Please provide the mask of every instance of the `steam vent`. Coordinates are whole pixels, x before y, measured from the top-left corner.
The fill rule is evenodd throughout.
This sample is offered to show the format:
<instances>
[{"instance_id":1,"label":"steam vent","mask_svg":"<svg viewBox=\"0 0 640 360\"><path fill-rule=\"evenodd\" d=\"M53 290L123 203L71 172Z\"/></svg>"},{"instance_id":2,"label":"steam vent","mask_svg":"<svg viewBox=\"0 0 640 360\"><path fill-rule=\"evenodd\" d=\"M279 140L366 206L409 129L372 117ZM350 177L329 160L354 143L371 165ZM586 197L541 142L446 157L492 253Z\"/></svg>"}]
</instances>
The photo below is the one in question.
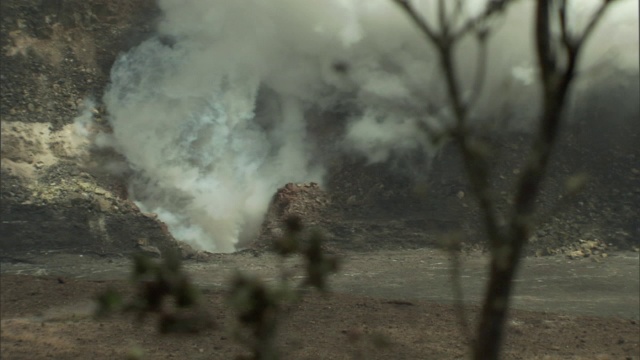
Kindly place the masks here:
<instances>
[{"instance_id":1,"label":"steam vent","mask_svg":"<svg viewBox=\"0 0 640 360\"><path fill-rule=\"evenodd\" d=\"M275 13L260 14L241 6L224 10L227 27L210 26L208 21L184 21L183 17L206 11L209 1L175 14L149 1L114 3L62 1L38 4L6 1L3 6L2 38L2 237L0 244L3 253L48 250L122 255L145 248L155 252L178 247L191 251L232 252L264 240L284 217L294 213L311 226L323 228L332 246L345 249L415 248L435 246L443 234L463 230L468 246L478 246L484 241L479 212L454 142L426 137L416 126L427 117L426 128L447 120L436 102L437 80L430 78L433 56L417 36L403 27L390 29L391 24L373 16L351 24L345 13L332 20L337 30L287 31L301 24ZM586 50L583 67L600 65L576 83L569 110L537 205L546 215L532 237L527 251L532 254L577 253L593 242L607 248L637 249L640 237L640 170L638 100L637 34L631 27L617 26L613 44L603 30L594 34L593 43L605 42L619 55L599 61L606 49L593 45ZM535 74L526 44L527 32L518 22L525 17L515 12L495 35L502 47L490 54L484 91L496 99L481 101L469 120L478 126L492 155L490 184L500 209L506 209L512 200L513 184L529 151L539 109ZM561 212L553 210L566 193L566 182L574 175L584 176L586 185ZM254 33L244 26L247 21L273 25L270 32ZM395 39L378 43L382 32ZM305 14L319 24L321 15ZM248 46L236 46L240 34ZM601 26L614 26L614 19Z\"/></svg>"}]
</instances>

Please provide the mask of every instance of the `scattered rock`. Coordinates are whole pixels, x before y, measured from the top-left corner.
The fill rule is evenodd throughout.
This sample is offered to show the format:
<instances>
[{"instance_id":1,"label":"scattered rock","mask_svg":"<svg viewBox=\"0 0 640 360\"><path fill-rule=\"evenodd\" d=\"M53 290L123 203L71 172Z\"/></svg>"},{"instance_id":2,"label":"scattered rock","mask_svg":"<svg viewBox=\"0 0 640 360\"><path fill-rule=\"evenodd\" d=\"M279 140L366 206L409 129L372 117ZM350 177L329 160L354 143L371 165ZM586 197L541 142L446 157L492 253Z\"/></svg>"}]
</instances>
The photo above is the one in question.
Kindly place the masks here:
<instances>
[{"instance_id":1,"label":"scattered rock","mask_svg":"<svg viewBox=\"0 0 640 360\"><path fill-rule=\"evenodd\" d=\"M143 213L143 215L153 220L157 220L158 219L158 215L155 213Z\"/></svg>"},{"instance_id":2,"label":"scattered rock","mask_svg":"<svg viewBox=\"0 0 640 360\"><path fill-rule=\"evenodd\" d=\"M110 201L104 198L96 198L96 201L98 205L98 208L103 212L108 212L112 211L112 207L113 207Z\"/></svg>"},{"instance_id":3,"label":"scattered rock","mask_svg":"<svg viewBox=\"0 0 640 360\"><path fill-rule=\"evenodd\" d=\"M584 252L580 250L576 250L567 254L567 257L571 259L576 259L583 258L586 256Z\"/></svg>"},{"instance_id":4,"label":"scattered rock","mask_svg":"<svg viewBox=\"0 0 640 360\"><path fill-rule=\"evenodd\" d=\"M571 244L565 247L563 252L571 259L575 259L592 256L599 256L605 259L608 255L603 252L608 248L607 244L599 240L586 240L580 239L577 243Z\"/></svg>"},{"instance_id":5,"label":"scattered rock","mask_svg":"<svg viewBox=\"0 0 640 360\"><path fill-rule=\"evenodd\" d=\"M143 245L138 247L140 250L148 255L150 255L157 258L161 257L161 251L155 246L147 245Z\"/></svg>"},{"instance_id":6,"label":"scattered rock","mask_svg":"<svg viewBox=\"0 0 640 360\"><path fill-rule=\"evenodd\" d=\"M178 246L179 246L180 252L183 259L192 259L196 258L198 252L194 248L187 244L183 242L180 242Z\"/></svg>"}]
</instances>

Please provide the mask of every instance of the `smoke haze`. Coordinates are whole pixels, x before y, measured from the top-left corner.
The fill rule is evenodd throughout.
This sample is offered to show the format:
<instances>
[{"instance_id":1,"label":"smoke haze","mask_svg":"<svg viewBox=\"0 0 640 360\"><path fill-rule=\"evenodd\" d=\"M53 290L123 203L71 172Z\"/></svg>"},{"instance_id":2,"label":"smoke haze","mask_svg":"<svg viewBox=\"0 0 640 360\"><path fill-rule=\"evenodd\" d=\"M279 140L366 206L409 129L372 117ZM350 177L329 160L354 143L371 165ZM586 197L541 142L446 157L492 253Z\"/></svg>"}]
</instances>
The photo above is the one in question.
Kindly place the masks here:
<instances>
[{"instance_id":1,"label":"smoke haze","mask_svg":"<svg viewBox=\"0 0 640 360\"><path fill-rule=\"evenodd\" d=\"M442 85L432 51L405 15L388 0L331 0L316 2L289 0L259 1L189 0L159 0L164 14L156 36L119 57L112 70L112 83L104 98L114 132L110 143L126 157L134 174L131 180L131 195L144 210L157 213L176 238L206 251L229 252L256 235L274 190L288 182L323 181L323 168L314 160L314 147L306 135L310 111L328 110L347 104L350 110L343 139L339 141L343 150L364 154L372 162L386 161L393 151L422 149L432 155L437 149L419 132L422 127L437 128L447 121ZM485 95L473 117L484 118L495 116L506 97L518 111L509 126L526 128L536 111L535 61L531 49L531 1L524 1L512 8L507 18L499 21L501 28L491 42ZM586 52L585 70L606 60L608 67L638 74L638 3L632 0L614 8ZM459 66L463 70L463 84L471 84L476 62L475 46L470 43L461 46ZM482 8L484 1L470 1L469 14ZM600 72L580 84L609 79ZM434 1L423 1L419 5L427 14ZM347 73L335 71L336 64L347 64ZM591 0L578 2L588 13Z\"/></svg>"}]
</instances>

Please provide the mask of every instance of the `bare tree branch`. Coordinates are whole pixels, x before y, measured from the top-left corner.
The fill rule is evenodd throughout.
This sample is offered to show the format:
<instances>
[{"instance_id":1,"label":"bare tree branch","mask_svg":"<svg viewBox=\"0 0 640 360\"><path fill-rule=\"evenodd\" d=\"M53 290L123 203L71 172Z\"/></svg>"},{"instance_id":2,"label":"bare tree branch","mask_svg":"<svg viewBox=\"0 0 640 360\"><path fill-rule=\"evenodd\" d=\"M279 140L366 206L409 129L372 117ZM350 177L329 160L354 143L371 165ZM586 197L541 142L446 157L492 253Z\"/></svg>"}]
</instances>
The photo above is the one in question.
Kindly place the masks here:
<instances>
[{"instance_id":1,"label":"bare tree branch","mask_svg":"<svg viewBox=\"0 0 640 360\"><path fill-rule=\"evenodd\" d=\"M469 32L476 31L478 26L487 22L495 16L504 13L509 5L519 0L490 0L485 9L482 13L473 19L469 19L466 23L461 26L462 27L453 33L453 39L459 39L467 35Z\"/></svg>"},{"instance_id":2,"label":"bare tree branch","mask_svg":"<svg viewBox=\"0 0 640 360\"><path fill-rule=\"evenodd\" d=\"M579 47L584 43L587 38L593 31L596 26L600 21L605 12L610 5L618 1L619 0L603 0L603 2L600 6L596 12L591 18L585 29L582 34L576 42L576 45Z\"/></svg>"},{"instance_id":3,"label":"bare tree branch","mask_svg":"<svg viewBox=\"0 0 640 360\"><path fill-rule=\"evenodd\" d=\"M446 12L446 8L445 6L446 0L439 0L438 5L438 17L440 29L440 33L441 35L448 34L450 24L447 18Z\"/></svg>"},{"instance_id":4,"label":"bare tree branch","mask_svg":"<svg viewBox=\"0 0 640 360\"><path fill-rule=\"evenodd\" d=\"M455 26L460 19L461 19L463 11L463 1L461 0L455 0L454 3L454 8L452 13L451 22L452 26Z\"/></svg>"},{"instance_id":5,"label":"bare tree branch","mask_svg":"<svg viewBox=\"0 0 640 360\"><path fill-rule=\"evenodd\" d=\"M543 90L543 108L540 120L540 125L528 160L519 179L516 192L515 203L505 240L495 252L490 265L490 278L483 307L474 354L475 359L498 359L504 323L507 314L513 279L521 258L522 251L527 241L535 208L535 203L558 132L570 86L574 78L580 49L611 1L605 1L591 19L588 26L575 42L566 42L560 38L561 44L555 44L551 34L550 11L550 0L538 0L536 11L536 46ZM555 45L559 47L567 58L565 67L561 68L558 61L560 54L553 50ZM558 21L567 23L566 15L559 14ZM559 12L567 11L560 8Z\"/></svg>"},{"instance_id":6,"label":"bare tree branch","mask_svg":"<svg viewBox=\"0 0 640 360\"><path fill-rule=\"evenodd\" d=\"M414 23L428 39L431 43L438 44L438 37L434 31L422 18L413 8L410 4L409 0L394 0L409 16Z\"/></svg>"},{"instance_id":7,"label":"bare tree branch","mask_svg":"<svg viewBox=\"0 0 640 360\"><path fill-rule=\"evenodd\" d=\"M559 15L561 34L562 41L565 48L570 48L573 42L569 33L567 15L567 0L561 0L559 6Z\"/></svg>"},{"instance_id":8,"label":"bare tree branch","mask_svg":"<svg viewBox=\"0 0 640 360\"><path fill-rule=\"evenodd\" d=\"M469 141L468 131L466 123L470 104L463 101L453 57L455 43L464 35L475 28L479 23L478 17L466 22L454 38L448 33L436 33L432 28L412 6L407 0L395 0L431 43L436 47L440 62L440 66L444 73L445 84L450 105L457 126L452 135L458 145L463 157L466 170L469 177L473 193L477 197L482 211L484 224L491 243L498 243L501 237L494 204L488 184L488 169L487 162L484 156L485 152L480 150L477 142ZM506 5L514 2L515 0L492 1L483 13L486 17L490 17L505 9Z\"/></svg>"},{"instance_id":9,"label":"bare tree branch","mask_svg":"<svg viewBox=\"0 0 640 360\"><path fill-rule=\"evenodd\" d=\"M531 151L516 185L515 201L505 232L501 231L489 182L489 168L487 157L480 144L469 131L467 123L468 113L481 87L486 66L483 39L488 33L487 22L496 15L504 12L507 6L517 0L492 0L480 15L463 23L459 29L453 30L453 22L461 11L458 7L447 20L444 0L439 1L438 18L441 31L436 31L412 6L408 0L395 0L437 50L444 77L450 107L457 123L452 135L462 153L465 166L474 194L478 200L491 250L490 275L474 347L474 359L497 359L499 356L504 324L508 310L513 281L524 247L527 241L540 188L558 132L570 86L575 76L580 49L602 17L607 7L616 0L604 0L589 21L581 34L575 36L570 33L566 0L537 0L535 16L535 45L542 88L543 106L538 129ZM454 62L454 49L459 40L471 32L477 33L481 48L479 54L482 69L478 70L474 92L468 101L463 100L456 68ZM561 29L560 39L554 38L552 30L556 25ZM454 290L458 296L462 290Z\"/></svg>"},{"instance_id":10,"label":"bare tree branch","mask_svg":"<svg viewBox=\"0 0 640 360\"><path fill-rule=\"evenodd\" d=\"M477 32L476 37L479 46L478 50L478 54L476 72L474 82L472 86L472 90L467 103L470 108L473 107L480 96L485 79L486 75L487 57L487 41L489 34L489 29L482 29Z\"/></svg>"}]
</instances>

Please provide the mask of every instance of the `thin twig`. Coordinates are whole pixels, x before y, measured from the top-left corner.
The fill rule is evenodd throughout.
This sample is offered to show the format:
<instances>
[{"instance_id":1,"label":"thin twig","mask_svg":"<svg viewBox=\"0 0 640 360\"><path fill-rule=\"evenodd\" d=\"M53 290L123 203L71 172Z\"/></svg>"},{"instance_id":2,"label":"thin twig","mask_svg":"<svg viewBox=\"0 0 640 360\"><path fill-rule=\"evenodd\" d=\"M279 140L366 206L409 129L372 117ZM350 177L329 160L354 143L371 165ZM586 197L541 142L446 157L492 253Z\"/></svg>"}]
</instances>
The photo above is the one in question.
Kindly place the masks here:
<instances>
[{"instance_id":1,"label":"thin twig","mask_svg":"<svg viewBox=\"0 0 640 360\"><path fill-rule=\"evenodd\" d=\"M567 0L561 0L559 7L559 17L561 33L561 37L564 47L568 49L572 46L573 40L569 32L569 26L567 18Z\"/></svg>"},{"instance_id":2,"label":"thin twig","mask_svg":"<svg viewBox=\"0 0 640 360\"><path fill-rule=\"evenodd\" d=\"M449 32L449 28L450 24L446 14L446 6L445 4L447 0L439 0L438 5L438 17L440 28L440 34L444 39Z\"/></svg>"},{"instance_id":3,"label":"thin twig","mask_svg":"<svg viewBox=\"0 0 640 360\"><path fill-rule=\"evenodd\" d=\"M476 36L478 43L479 48L478 51L477 65L475 77L474 82L472 86L472 91L467 103L469 107L473 107L480 96L485 79L486 75L487 49L487 41L489 34L489 30L481 30Z\"/></svg>"},{"instance_id":4,"label":"thin twig","mask_svg":"<svg viewBox=\"0 0 640 360\"><path fill-rule=\"evenodd\" d=\"M481 14L474 18L469 20L464 24L458 30L453 33L452 38L457 40L467 35L471 32L476 31L479 25L485 23L494 17L494 16L499 15L505 12L507 8L518 0L490 0L485 9Z\"/></svg>"},{"instance_id":5,"label":"thin twig","mask_svg":"<svg viewBox=\"0 0 640 360\"><path fill-rule=\"evenodd\" d=\"M450 250L452 267L451 272L452 289L454 294L454 301L459 324L460 327L467 346L473 347L473 337L466 312L464 301L464 293L461 278L461 271L460 248L451 248Z\"/></svg>"},{"instance_id":6,"label":"thin twig","mask_svg":"<svg viewBox=\"0 0 640 360\"><path fill-rule=\"evenodd\" d=\"M414 23L429 40L433 43L438 43L438 39L435 32L431 28L413 8L409 2L409 0L394 0L400 7L402 9L409 15L411 19Z\"/></svg>"},{"instance_id":7,"label":"thin twig","mask_svg":"<svg viewBox=\"0 0 640 360\"><path fill-rule=\"evenodd\" d=\"M461 19L463 11L463 1L461 0L455 0L454 3L454 8L452 13L451 22L451 26L455 26L457 22Z\"/></svg>"}]
</instances>

